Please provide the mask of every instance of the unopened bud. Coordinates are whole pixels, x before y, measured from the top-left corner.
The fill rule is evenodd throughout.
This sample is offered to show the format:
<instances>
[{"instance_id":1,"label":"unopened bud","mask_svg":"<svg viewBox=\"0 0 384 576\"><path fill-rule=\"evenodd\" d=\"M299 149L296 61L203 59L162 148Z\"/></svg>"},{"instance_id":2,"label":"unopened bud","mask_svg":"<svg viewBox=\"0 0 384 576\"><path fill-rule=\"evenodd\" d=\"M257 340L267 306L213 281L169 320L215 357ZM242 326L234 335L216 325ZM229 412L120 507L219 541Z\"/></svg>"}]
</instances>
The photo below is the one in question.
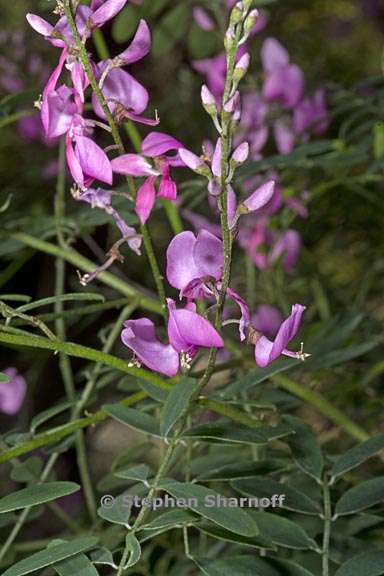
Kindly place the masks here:
<instances>
[{"instance_id":1,"label":"unopened bud","mask_svg":"<svg viewBox=\"0 0 384 576\"><path fill-rule=\"evenodd\" d=\"M233 77L235 82L238 83L240 82L247 72L250 64L250 57L249 53L245 53L240 59L236 65L234 71L234 75Z\"/></svg>"},{"instance_id":2,"label":"unopened bud","mask_svg":"<svg viewBox=\"0 0 384 576\"><path fill-rule=\"evenodd\" d=\"M248 15L244 23L244 38L248 38L249 35L254 27L259 16L259 13L257 9L253 9Z\"/></svg>"},{"instance_id":3,"label":"unopened bud","mask_svg":"<svg viewBox=\"0 0 384 576\"><path fill-rule=\"evenodd\" d=\"M216 101L213 95L210 91L206 85L203 85L201 91L201 98L203 106L207 113L212 116L216 116L217 112Z\"/></svg>"},{"instance_id":4,"label":"unopened bud","mask_svg":"<svg viewBox=\"0 0 384 576\"><path fill-rule=\"evenodd\" d=\"M244 142L238 146L233 153L231 160L236 164L239 165L243 164L248 159L249 153L249 146L248 142Z\"/></svg>"},{"instance_id":5,"label":"unopened bud","mask_svg":"<svg viewBox=\"0 0 384 576\"><path fill-rule=\"evenodd\" d=\"M253 0L243 0L243 2L244 8L246 12L250 9L253 3Z\"/></svg>"},{"instance_id":6,"label":"unopened bud","mask_svg":"<svg viewBox=\"0 0 384 576\"><path fill-rule=\"evenodd\" d=\"M230 52L236 48L237 44L234 28L230 25L226 32L224 40L224 45L227 52Z\"/></svg>"},{"instance_id":7,"label":"unopened bud","mask_svg":"<svg viewBox=\"0 0 384 576\"><path fill-rule=\"evenodd\" d=\"M244 7L243 2L237 2L231 12L230 19L230 26L234 27L235 26L240 23L244 15Z\"/></svg>"},{"instance_id":8,"label":"unopened bud","mask_svg":"<svg viewBox=\"0 0 384 576\"><path fill-rule=\"evenodd\" d=\"M203 175L207 177L212 177L212 174L209 168L201 158L192 152L186 149L179 149L179 155L184 164L192 170L197 173Z\"/></svg>"}]
</instances>

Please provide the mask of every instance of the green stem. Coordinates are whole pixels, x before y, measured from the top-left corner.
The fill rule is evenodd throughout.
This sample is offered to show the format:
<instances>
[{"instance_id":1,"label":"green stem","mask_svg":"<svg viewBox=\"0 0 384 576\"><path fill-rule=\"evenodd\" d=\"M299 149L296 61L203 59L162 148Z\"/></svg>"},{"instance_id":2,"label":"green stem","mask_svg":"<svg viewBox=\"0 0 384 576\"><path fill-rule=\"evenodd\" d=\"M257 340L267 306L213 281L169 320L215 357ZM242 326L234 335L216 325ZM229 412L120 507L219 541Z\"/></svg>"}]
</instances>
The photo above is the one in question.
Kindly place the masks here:
<instances>
[{"instance_id":1,"label":"green stem","mask_svg":"<svg viewBox=\"0 0 384 576\"><path fill-rule=\"evenodd\" d=\"M335 407L322 396L318 393L308 389L293 381L285 375L280 374L272 377L271 380L281 387L294 394L306 402L319 410L323 415L346 431L350 436L359 441L365 441L369 439L369 434L361 427L348 418L345 414Z\"/></svg>"},{"instance_id":2,"label":"green stem","mask_svg":"<svg viewBox=\"0 0 384 576\"><path fill-rule=\"evenodd\" d=\"M144 244L149 262L151 267L159 296L160 301L162 304L164 315L167 311L167 306L165 293L163 279L158 265L149 231L147 226L141 224L141 231L143 238Z\"/></svg>"},{"instance_id":3,"label":"green stem","mask_svg":"<svg viewBox=\"0 0 384 576\"><path fill-rule=\"evenodd\" d=\"M330 490L329 486L328 479L325 474L322 485L323 485L323 505L324 507L323 511L324 521L323 542L322 553L322 576L329 576L330 572L329 570L330 540L331 534L332 512L331 505Z\"/></svg>"}]
</instances>

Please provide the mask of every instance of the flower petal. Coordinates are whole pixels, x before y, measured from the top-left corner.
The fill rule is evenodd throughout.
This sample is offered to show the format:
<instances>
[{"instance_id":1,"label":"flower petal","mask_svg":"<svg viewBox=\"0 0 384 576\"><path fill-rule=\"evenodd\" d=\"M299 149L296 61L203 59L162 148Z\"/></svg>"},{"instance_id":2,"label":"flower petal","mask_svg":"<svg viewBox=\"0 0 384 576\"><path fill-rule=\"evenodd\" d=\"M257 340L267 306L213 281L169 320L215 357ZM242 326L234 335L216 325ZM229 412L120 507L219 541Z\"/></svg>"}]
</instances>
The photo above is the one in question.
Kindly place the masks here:
<instances>
[{"instance_id":1,"label":"flower petal","mask_svg":"<svg viewBox=\"0 0 384 576\"><path fill-rule=\"evenodd\" d=\"M275 189L275 180L270 180L258 188L243 202L244 206L250 211L256 211L262 208L272 199Z\"/></svg>"},{"instance_id":2,"label":"flower petal","mask_svg":"<svg viewBox=\"0 0 384 576\"><path fill-rule=\"evenodd\" d=\"M180 233L173 238L168 247L166 255L167 261L167 265L166 274L169 284L175 288L181 290L189 284L193 280L199 277L199 271L196 266L193 254L193 250L196 243L195 235L191 231L186 231Z\"/></svg>"},{"instance_id":3,"label":"flower petal","mask_svg":"<svg viewBox=\"0 0 384 576\"><path fill-rule=\"evenodd\" d=\"M192 249L192 253L195 265L198 272L198 277L210 276L218 280L221 278L224 265L224 254L222 241L206 230L201 230L198 235L195 243Z\"/></svg>"},{"instance_id":4,"label":"flower petal","mask_svg":"<svg viewBox=\"0 0 384 576\"><path fill-rule=\"evenodd\" d=\"M106 22L111 19L119 12L120 12L125 5L128 0L107 0L92 14L91 18L92 24L96 27L100 27Z\"/></svg>"},{"instance_id":5,"label":"flower petal","mask_svg":"<svg viewBox=\"0 0 384 576\"><path fill-rule=\"evenodd\" d=\"M113 179L113 174L111 164L106 154L94 141L87 137L83 136L75 136L76 151L83 173L88 176L106 183L112 185Z\"/></svg>"},{"instance_id":6,"label":"flower petal","mask_svg":"<svg viewBox=\"0 0 384 576\"><path fill-rule=\"evenodd\" d=\"M142 152L145 156L152 157L157 157L163 155L167 152L171 150L177 150L185 147L181 142L169 135L164 133L158 132L152 132L142 141Z\"/></svg>"},{"instance_id":7,"label":"flower petal","mask_svg":"<svg viewBox=\"0 0 384 576\"><path fill-rule=\"evenodd\" d=\"M2 371L10 378L10 381L5 383L0 383L0 411L8 415L14 415L18 413L23 403L25 397L27 385L25 379L19 374L15 368L8 368Z\"/></svg>"},{"instance_id":8,"label":"flower petal","mask_svg":"<svg viewBox=\"0 0 384 576\"><path fill-rule=\"evenodd\" d=\"M139 115L144 112L148 105L149 97L148 91L132 76L127 72L119 68L114 68L108 73L103 85L102 92L107 101L111 113L115 113L120 107L134 113ZM92 94L92 104L95 112L100 118L105 118L104 112L95 94ZM98 77L100 76L107 65L107 62L103 62L98 68Z\"/></svg>"},{"instance_id":9,"label":"flower petal","mask_svg":"<svg viewBox=\"0 0 384 576\"><path fill-rule=\"evenodd\" d=\"M151 45L151 34L148 26L145 20L141 19L135 35L131 43L117 58L126 65L128 65L138 61L142 59L149 53Z\"/></svg>"},{"instance_id":10,"label":"flower petal","mask_svg":"<svg viewBox=\"0 0 384 576\"><path fill-rule=\"evenodd\" d=\"M271 73L275 71L283 68L289 65L289 55L286 49L281 45L279 41L274 38L270 37L265 40L262 46L261 51L261 58L264 71Z\"/></svg>"},{"instance_id":11,"label":"flower petal","mask_svg":"<svg viewBox=\"0 0 384 576\"><path fill-rule=\"evenodd\" d=\"M112 160L111 163L112 168L115 173L134 176L155 176L159 175L159 172L155 170L152 166L146 159L141 156L137 154L124 154Z\"/></svg>"},{"instance_id":12,"label":"flower petal","mask_svg":"<svg viewBox=\"0 0 384 576\"><path fill-rule=\"evenodd\" d=\"M155 181L156 177L149 177L144 183L138 190L136 198L135 211L139 218L141 224L145 224L151 213L155 202L156 196Z\"/></svg>"},{"instance_id":13,"label":"flower petal","mask_svg":"<svg viewBox=\"0 0 384 576\"><path fill-rule=\"evenodd\" d=\"M286 346L296 335L300 326L301 320L306 307L296 303L292 308L290 316L282 323L273 342L264 336L260 337L255 346L255 355L256 363L261 367L265 367L279 357L283 353L285 353Z\"/></svg>"},{"instance_id":14,"label":"flower petal","mask_svg":"<svg viewBox=\"0 0 384 576\"><path fill-rule=\"evenodd\" d=\"M279 328L283 321L283 318L279 310L276 308L267 304L258 306L256 313L252 316L251 323L252 325L257 331L270 338L274 338L277 333Z\"/></svg>"},{"instance_id":15,"label":"flower petal","mask_svg":"<svg viewBox=\"0 0 384 576\"><path fill-rule=\"evenodd\" d=\"M179 356L172 346L163 344L156 338L155 330L153 322L146 318L142 318L137 320L129 320L124 323L124 328L121 335L122 342L134 352L142 363L150 369L172 377L178 373L179 367Z\"/></svg>"},{"instance_id":16,"label":"flower petal","mask_svg":"<svg viewBox=\"0 0 384 576\"><path fill-rule=\"evenodd\" d=\"M173 300L167 299L169 311L168 331L168 335L170 342L174 349L180 352L190 353L191 355L195 354L198 348L203 347L213 347L222 348L224 343L221 337L212 325L204 318L191 310L185 309L177 310Z\"/></svg>"}]
</instances>

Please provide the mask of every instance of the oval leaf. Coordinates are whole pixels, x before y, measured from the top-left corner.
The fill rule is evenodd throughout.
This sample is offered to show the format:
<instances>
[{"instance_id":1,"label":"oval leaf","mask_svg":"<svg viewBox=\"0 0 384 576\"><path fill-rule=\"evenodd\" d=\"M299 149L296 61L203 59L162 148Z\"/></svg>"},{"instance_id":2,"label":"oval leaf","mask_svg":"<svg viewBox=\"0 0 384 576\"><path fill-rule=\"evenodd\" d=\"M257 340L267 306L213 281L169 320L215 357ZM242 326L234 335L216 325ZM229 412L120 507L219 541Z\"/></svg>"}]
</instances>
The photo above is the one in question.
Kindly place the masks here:
<instances>
[{"instance_id":1,"label":"oval leaf","mask_svg":"<svg viewBox=\"0 0 384 576\"><path fill-rule=\"evenodd\" d=\"M321 480L324 463L321 449L314 434L308 426L298 418L291 416L284 416L283 421L289 425L295 431L294 435L288 437L285 441L290 447L294 459L303 472L313 477L317 480Z\"/></svg>"},{"instance_id":2,"label":"oval leaf","mask_svg":"<svg viewBox=\"0 0 384 576\"><path fill-rule=\"evenodd\" d=\"M335 576L380 576L384 574L384 551L373 551L357 555L342 565L336 572Z\"/></svg>"},{"instance_id":3,"label":"oval leaf","mask_svg":"<svg viewBox=\"0 0 384 576\"><path fill-rule=\"evenodd\" d=\"M206 576L284 576L313 576L313 574L306 569L292 562L288 561L272 559L262 559L255 556L235 556L231 557L225 557L219 560L199 559L194 559L197 565Z\"/></svg>"},{"instance_id":4,"label":"oval leaf","mask_svg":"<svg viewBox=\"0 0 384 576\"><path fill-rule=\"evenodd\" d=\"M313 514L318 515L321 511L320 506L313 500L303 493L286 484L278 482L269 478L256 477L249 480L241 480L230 483L234 489L243 494L254 497L259 499L263 498L267 498L271 499L273 495L285 495L285 499L282 503L282 507L291 510L307 514Z\"/></svg>"},{"instance_id":5,"label":"oval leaf","mask_svg":"<svg viewBox=\"0 0 384 576\"><path fill-rule=\"evenodd\" d=\"M110 404L104 406L105 411L114 419L137 430L154 436L161 437L159 425L155 418L144 412L130 408L117 404Z\"/></svg>"},{"instance_id":6,"label":"oval leaf","mask_svg":"<svg viewBox=\"0 0 384 576\"><path fill-rule=\"evenodd\" d=\"M352 488L342 495L336 505L335 514L337 516L352 514L378 504L384 500L384 476L372 479L363 482Z\"/></svg>"},{"instance_id":7,"label":"oval leaf","mask_svg":"<svg viewBox=\"0 0 384 576\"><path fill-rule=\"evenodd\" d=\"M72 542L64 543L49 547L18 562L2 574L2 576L22 576L51 565L90 549L96 546L98 539L94 537L90 537L86 538L79 538Z\"/></svg>"},{"instance_id":8,"label":"oval leaf","mask_svg":"<svg viewBox=\"0 0 384 576\"><path fill-rule=\"evenodd\" d=\"M161 414L160 423L160 431L163 437L167 437L169 433L180 417L184 414L195 391L200 381L188 378L187 378L183 379L174 386L169 393Z\"/></svg>"},{"instance_id":9,"label":"oval leaf","mask_svg":"<svg viewBox=\"0 0 384 576\"><path fill-rule=\"evenodd\" d=\"M192 510L201 516L235 533L250 537L257 535L258 531L257 525L247 512L238 507L229 507L225 506L221 507L217 500L223 497L216 492L203 486L195 484L184 483L173 481L165 481L161 483L161 489L165 490L178 499L182 499L186 507Z\"/></svg>"},{"instance_id":10,"label":"oval leaf","mask_svg":"<svg viewBox=\"0 0 384 576\"><path fill-rule=\"evenodd\" d=\"M12 511L42 504L73 493L78 491L81 487L77 484L72 482L49 482L51 483L36 484L10 494L0 499L0 513L4 513Z\"/></svg>"},{"instance_id":11,"label":"oval leaf","mask_svg":"<svg viewBox=\"0 0 384 576\"><path fill-rule=\"evenodd\" d=\"M384 433L381 433L352 448L335 460L332 470L332 481L349 471L357 467L363 463L368 459L384 449Z\"/></svg>"}]
</instances>

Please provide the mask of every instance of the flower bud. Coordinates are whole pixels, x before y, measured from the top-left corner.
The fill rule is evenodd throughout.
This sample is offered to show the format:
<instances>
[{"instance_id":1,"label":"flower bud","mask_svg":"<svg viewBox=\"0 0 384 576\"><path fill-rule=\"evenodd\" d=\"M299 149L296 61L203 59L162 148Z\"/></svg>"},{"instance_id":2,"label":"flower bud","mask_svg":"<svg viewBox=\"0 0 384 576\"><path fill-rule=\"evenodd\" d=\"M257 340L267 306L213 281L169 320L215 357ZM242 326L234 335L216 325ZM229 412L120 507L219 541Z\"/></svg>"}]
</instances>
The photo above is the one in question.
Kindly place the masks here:
<instances>
[{"instance_id":1,"label":"flower bud","mask_svg":"<svg viewBox=\"0 0 384 576\"><path fill-rule=\"evenodd\" d=\"M244 10L247 12L251 7L253 3L253 0L243 0Z\"/></svg>"},{"instance_id":2,"label":"flower bud","mask_svg":"<svg viewBox=\"0 0 384 576\"><path fill-rule=\"evenodd\" d=\"M254 27L259 16L259 13L257 9L253 9L248 15L244 23L244 38L248 38L249 35Z\"/></svg>"},{"instance_id":3,"label":"flower bud","mask_svg":"<svg viewBox=\"0 0 384 576\"><path fill-rule=\"evenodd\" d=\"M239 60L235 67L234 72L234 80L237 84L238 83L240 82L247 72L250 64L250 57L249 53L245 53Z\"/></svg>"},{"instance_id":4,"label":"flower bud","mask_svg":"<svg viewBox=\"0 0 384 576\"><path fill-rule=\"evenodd\" d=\"M207 113L211 116L217 116L216 100L206 85L203 85L201 91L201 98L203 106Z\"/></svg>"},{"instance_id":5,"label":"flower bud","mask_svg":"<svg viewBox=\"0 0 384 576\"><path fill-rule=\"evenodd\" d=\"M247 214L245 213L256 211L262 208L271 200L275 190L275 181L272 180L267 182L254 191L239 207L238 210L239 214Z\"/></svg>"},{"instance_id":6,"label":"flower bud","mask_svg":"<svg viewBox=\"0 0 384 576\"><path fill-rule=\"evenodd\" d=\"M231 160L236 164L239 165L244 163L248 159L249 153L249 146L248 142L244 142L238 146L233 153Z\"/></svg>"},{"instance_id":7,"label":"flower bud","mask_svg":"<svg viewBox=\"0 0 384 576\"><path fill-rule=\"evenodd\" d=\"M234 29L235 28L230 25L226 32L224 40L224 45L227 52L231 52L231 51L236 49L237 45L237 43Z\"/></svg>"},{"instance_id":8,"label":"flower bud","mask_svg":"<svg viewBox=\"0 0 384 576\"><path fill-rule=\"evenodd\" d=\"M233 8L230 15L230 26L233 27L240 23L244 15L244 7L243 2L237 2Z\"/></svg>"},{"instance_id":9,"label":"flower bud","mask_svg":"<svg viewBox=\"0 0 384 576\"><path fill-rule=\"evenodd\" d=\"M186 149L179 149L179 155L184 164L192 170L197 173L205 176L209 178L212 174L209 168L205 162L201 158L190 151Z\"/></svg>"}]
</instances>

